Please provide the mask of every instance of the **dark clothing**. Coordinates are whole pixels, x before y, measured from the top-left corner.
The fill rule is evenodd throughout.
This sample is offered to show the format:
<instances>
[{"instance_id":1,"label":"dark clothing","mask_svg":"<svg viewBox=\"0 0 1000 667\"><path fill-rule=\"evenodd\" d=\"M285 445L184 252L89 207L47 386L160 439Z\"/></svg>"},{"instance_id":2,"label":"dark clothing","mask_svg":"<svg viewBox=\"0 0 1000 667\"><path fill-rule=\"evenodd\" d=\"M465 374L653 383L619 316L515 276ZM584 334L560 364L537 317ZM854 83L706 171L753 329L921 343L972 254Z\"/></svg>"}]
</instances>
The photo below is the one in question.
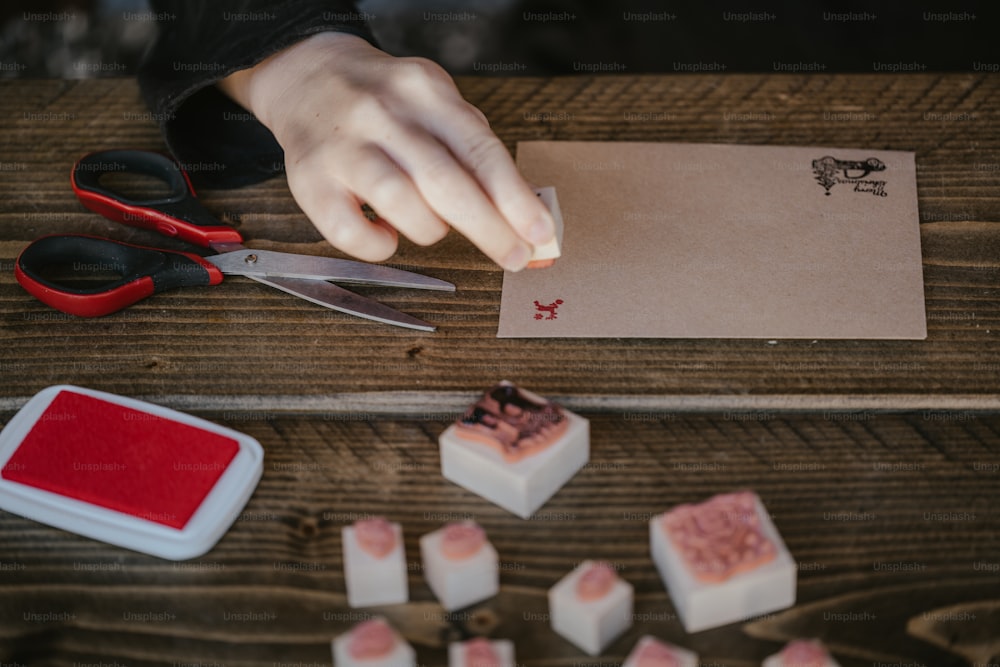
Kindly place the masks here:
<instances>
[{"instance_id":1,"label":"dark clothing","mask_svg":"<svg viewBox=\"0 0 1000 667\"><path fill-rule=\"evenodd\" d=\"M283 170L283 153L270 131L212 84L228 75L252 65L308 36L323 31L349 32L373 42L373 37L352 2L340 0L152 0L153 11L158 15L160 35L137 73L143 97L160 124L170 150L183 163L198 184L210 187L235 187L263 180Z\"/></svg>"},{"instance_id":2,"label":"dark clothing","mask_svg":"<svg viewBox=\"0 0 1000 667\"><path fill-rule=\"evenodd\" d=\"M668 11L660 0L633 0L612 4L599 0L516 0L496 4L474 2L474 11L427 11L432 1L387 4L378 18L363 16L349 0L152 0L154 11L161 14L159 39L138 73L146 103L160 121L168 144L200 185L233 187L261 180L283 170L283 153L268 130L211 84L227 75L249 66L311 34L331 30L353 33L375 43L364 19L369 18L393 55L425 55L444 63L453 74L544 75L658 72L781 73L976 71L997 67L997 50L991 37L997 11L980 0L968 0L962 11L938 11L917 6L934 3L929 0L851 11L842 9L840 0L802 3L766 1L751 11L736 11L729 0L683 3Z\"/></svg>"}]
</instances>

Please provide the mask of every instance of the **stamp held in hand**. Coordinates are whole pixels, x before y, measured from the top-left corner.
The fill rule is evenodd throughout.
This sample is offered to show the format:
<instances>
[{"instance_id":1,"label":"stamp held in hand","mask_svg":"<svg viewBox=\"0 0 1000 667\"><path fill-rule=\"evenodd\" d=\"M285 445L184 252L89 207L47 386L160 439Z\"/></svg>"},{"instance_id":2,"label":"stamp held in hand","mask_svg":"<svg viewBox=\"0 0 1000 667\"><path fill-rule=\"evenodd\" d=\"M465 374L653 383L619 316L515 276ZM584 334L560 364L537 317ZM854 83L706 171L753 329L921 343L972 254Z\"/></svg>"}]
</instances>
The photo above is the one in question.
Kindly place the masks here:
<instances>
[{"instance_id":1,"label":"stamp held in hand","mask_svg":"<svg viewBox=\"0 0 1000 667\"><path fill-rule=\"evenodd\" d=\"M439 438L443 476L523 518L528 518L576 473L589 460L589 423L585 419L507 381L503 381L488 391L442 434Z\"/></svg>"},{"instance_id":2,"label":"stamp held in hand","mask_svg":"<svg viewBox=\"0 0 1000 667\"><path fill-rule=\"evenodd\" d=\"M650 520L650 535L652 555L686 630L692 632L719 626L793 605L795 599L797 568L775 527L756 494L748 491L719 495L697 505L681 505Z\"/></svg>"},{"instance_id":3,"label":"stamp held in hand","mask_svg":"<svg viewBox=\"0 0 1000 667\"><path fill-rule=\"evenodd\" d=\"M555 264L555 260L561 256L564 224L554 186L534 189L536 194L546 206L551 214L555 223L555 237L549 243L535 247L527 268L546 268Z\"/></svg>"}]
</instances>

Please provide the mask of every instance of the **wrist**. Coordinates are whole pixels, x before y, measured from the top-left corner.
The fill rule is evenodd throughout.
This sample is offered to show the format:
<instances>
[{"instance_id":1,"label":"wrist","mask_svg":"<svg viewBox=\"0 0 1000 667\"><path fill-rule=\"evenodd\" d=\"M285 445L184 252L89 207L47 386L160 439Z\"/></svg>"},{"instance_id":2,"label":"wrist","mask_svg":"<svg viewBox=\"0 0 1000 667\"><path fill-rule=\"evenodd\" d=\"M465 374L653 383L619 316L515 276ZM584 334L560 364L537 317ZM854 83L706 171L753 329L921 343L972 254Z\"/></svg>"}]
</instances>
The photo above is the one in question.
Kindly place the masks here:
<instances>
[{"instance_id":1,"label":"wrist","mask_svg":"<svg viewBox=\"0 0 1000 667\"><path fill-rule=\"evenodd\" d=\"M281 110L291 107L285 94L299 82L308 77L313 72L328 66L330 56L346 58L353 57L352 51L359 49L376 49L365 40L353 34L328 31L310 36L266 58L252 67L235 72L216 83L218 88L236 102L255 115L257 119L274 133L281 120Z\"/></svg>"}]
</instances>

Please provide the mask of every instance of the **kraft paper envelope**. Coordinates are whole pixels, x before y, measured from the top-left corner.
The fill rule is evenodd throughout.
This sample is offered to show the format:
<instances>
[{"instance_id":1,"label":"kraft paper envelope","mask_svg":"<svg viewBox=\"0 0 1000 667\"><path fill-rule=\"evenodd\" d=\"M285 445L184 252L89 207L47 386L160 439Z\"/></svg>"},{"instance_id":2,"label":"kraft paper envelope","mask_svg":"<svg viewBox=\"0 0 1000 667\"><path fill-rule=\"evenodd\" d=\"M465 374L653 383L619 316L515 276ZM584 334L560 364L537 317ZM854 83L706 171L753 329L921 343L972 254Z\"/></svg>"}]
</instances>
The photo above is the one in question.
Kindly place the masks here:
<instances>
[{"instance_id":1,"label":"kraft paper envelope","mask_svg":"<svg viewBox=\"0 0 1000 667\"><path fill-rule=\"evenodd\" d=\"M532 142L519 143L516 162L528 181L539 186L554 185L564 221L562 256L552 267L504 275L498 337L627 337L872 339L925 339L926 331L914 155L907 152L827 148L619 142Z\"/></svg>"}]
</instances>

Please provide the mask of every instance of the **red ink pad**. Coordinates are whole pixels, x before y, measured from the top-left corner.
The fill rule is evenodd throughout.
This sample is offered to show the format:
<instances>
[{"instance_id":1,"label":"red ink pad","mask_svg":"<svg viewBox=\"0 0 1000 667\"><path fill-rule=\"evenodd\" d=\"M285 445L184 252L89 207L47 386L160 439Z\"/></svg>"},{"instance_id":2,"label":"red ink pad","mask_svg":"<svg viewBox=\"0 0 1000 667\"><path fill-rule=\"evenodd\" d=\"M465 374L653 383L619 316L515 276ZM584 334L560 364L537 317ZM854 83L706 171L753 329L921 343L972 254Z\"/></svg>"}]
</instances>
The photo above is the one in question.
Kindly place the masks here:
<instances>
[{"instance_id":1,"label":"red ink pad","mask_svg":"<svg viewBox=\"0 0 1000 667\"><path fill-rule=\"evenodd\" d=\"M246 435L173 410L116 395L70 386L55 386L38 393L15 416L0 435L0 508L59 528L152 555L177 560L196 557L208 551L227 530L247 502L262 473L263 452L258 442Z\"/></svg>"}]
</instances>

